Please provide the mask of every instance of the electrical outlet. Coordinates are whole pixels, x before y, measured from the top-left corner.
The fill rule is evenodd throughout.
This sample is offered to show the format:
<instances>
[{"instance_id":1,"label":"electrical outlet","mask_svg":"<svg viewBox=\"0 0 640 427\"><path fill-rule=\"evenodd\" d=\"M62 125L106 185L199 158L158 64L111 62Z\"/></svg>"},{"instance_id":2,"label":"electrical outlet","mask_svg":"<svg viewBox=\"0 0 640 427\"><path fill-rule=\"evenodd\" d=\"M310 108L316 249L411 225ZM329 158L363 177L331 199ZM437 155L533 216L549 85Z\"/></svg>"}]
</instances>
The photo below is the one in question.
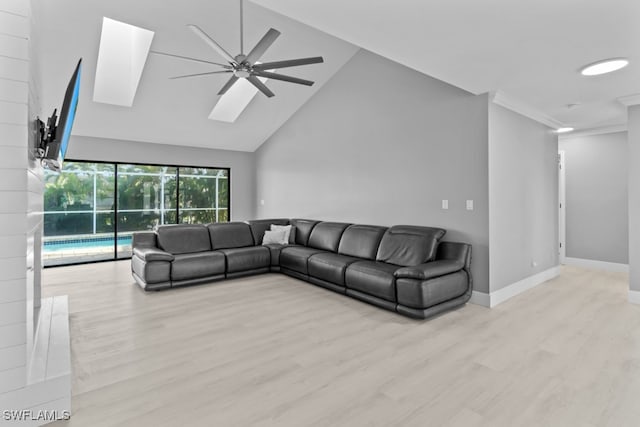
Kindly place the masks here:
<instances>
[{"instance_id":1,"label":"electrical outlet","mask_svg":"<svg viewBox=\"0 0 640 427\"><path fill-rule=\"evenodd\" d=\"M474 208L474 204L473 200L466 200L466 209L469 210L473 210Z\"/></svg>"},{"instance_id":2,"label":"electrical outlet","mask_svg":"<svg viewBox=\"0 0 640 427\"><path fill-rule=\"evenodd\" d=\"M442 208L443 210L447 210L449 207L448 200L444 199L442 201Z\"/></svg>"}]
</instances>

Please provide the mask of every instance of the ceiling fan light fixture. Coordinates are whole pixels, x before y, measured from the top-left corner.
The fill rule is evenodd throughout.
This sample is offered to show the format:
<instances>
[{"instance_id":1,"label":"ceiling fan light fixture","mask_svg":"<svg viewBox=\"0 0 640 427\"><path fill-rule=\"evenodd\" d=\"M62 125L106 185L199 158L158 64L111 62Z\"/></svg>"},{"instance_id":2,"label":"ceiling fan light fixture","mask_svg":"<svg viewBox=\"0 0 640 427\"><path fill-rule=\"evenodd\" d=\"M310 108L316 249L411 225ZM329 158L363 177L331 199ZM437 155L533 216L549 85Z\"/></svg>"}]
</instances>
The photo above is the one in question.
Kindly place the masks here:
<instances>
[{"instance_id":1,"label":"ceiling fan light fixture","mask_svg":"<svg viewBox=\"0 0 640 427\"><path fill-rule=\"evenodd\" d=\"M612 58L585 65L579 72L584 76L595 76L605 74L619 70L625 67L629 64L629 60L625 58Z\"/></svg>"}]
</instances>

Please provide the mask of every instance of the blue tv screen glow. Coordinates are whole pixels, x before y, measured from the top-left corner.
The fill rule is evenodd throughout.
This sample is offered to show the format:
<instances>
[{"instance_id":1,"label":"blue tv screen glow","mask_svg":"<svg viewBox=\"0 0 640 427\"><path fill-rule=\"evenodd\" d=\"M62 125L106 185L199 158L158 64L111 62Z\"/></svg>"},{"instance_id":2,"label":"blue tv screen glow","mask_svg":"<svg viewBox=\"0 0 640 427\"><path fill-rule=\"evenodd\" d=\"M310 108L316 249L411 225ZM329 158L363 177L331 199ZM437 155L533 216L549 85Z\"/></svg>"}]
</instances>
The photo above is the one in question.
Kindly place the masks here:
<instances>
[{"instance_id":1,"label":"blue tv screen glow","mask_svg":"<svg viewBox=\"0 0 640 427\"><path fill-rule=\"evenodd\" d=\"M60 171L66 154L75 118L79 97L81 78L82 59L80 59L70 80L66 90L65 95L58 122L53 133L54 137L48 141L43 160L43 164L48 168L55 171ZM50 120L55 121L55 112Z\"/></svg>"},{"instance_id":2,"label":"blue tv screen glow","mask_svg":"<svg viewBox=\"0 0 640 427\"><path fill-rule=\"evenodd\" d=\"M60 164L66 155L69 140L75 117L79 95L81 75L81 62L78 63L76 74L74 72L75 81L69 110L62 131L61 143L59 157ZM61 113L61 122L65 112L64 107Z\"/></svg>"}]
</instances>

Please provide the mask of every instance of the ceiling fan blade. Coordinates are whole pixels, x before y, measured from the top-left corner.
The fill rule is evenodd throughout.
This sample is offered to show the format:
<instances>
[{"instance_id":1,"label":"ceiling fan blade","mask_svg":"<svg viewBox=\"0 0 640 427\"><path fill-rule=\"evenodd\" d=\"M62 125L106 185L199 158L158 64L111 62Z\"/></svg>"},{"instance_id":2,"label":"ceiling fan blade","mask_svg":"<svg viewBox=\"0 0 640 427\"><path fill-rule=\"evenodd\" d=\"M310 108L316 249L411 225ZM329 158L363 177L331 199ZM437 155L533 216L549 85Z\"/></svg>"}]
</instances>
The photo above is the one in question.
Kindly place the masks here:
<instances>
[{"instance_id":1,"label":"ceiling fan blade","mask_svg":"<svg viewBox=\"0 0 640 427\"><path fill-rule=\"evenodd\" d=\"M154 54L172 57L200 63L204 63L208 64L217 65L226 68L232 68L228 65L199 59L168 53L150 50L149 52Z\"/></svg>"},{"instance_id":2,"label":"ceiling fan blade","mask_svg":"<svg viewBox=\"0 0 640 427\"><path fill-rule=\"evenodd\" d=\"M255 63L273 43L281 33L273 28L270 28L260 41L256 45L246 57L245 61L251 64Z\"/></svg>"},{"instance_id":3,"label":"ceiling fan blade","mask_svg":"<svg viewBox=\"0 0 640 427\"><path fill-rule=\"evenodd\" d=\"M201 76L217 74L224 73L230 73L233 71L231 70L225 70L221 71L217 71L200 73L185 75L176 76L172 77L169 77L169 79L178 79L194 77Z\"/></svg>"},{"instance_id":4,"label":"ceiling fan blade","mask_svg":"<svg viewBox=\"0 0 640 427\"><path fill-rule=\"evenodd\" d=\"M218 93L218 95L224 95L233 85L238 79L234 74L220 90Z\"/></svg>"},{"instance_id":5,"label":"ceiling fan blade","mask_svg":"<svg viewBox=\"0 0 640 427\"><path fill-rule=\"evenodd\" d=\"M253 68L261 70L275 69L291 67L320 63L323 63L324 61L322 57L311 57L307 58L303 58L290 60L277 61L258 64L253 65Z\"/></svg>"},{"instance_id":6,"label":"ceiling fan blade","mask_svg":"<svg viewBox=\"0 0 640 427\"><path fill-rule=\"evenodd\" d=\"M234 58L229 53L210 37L199 27L193 24L189 24L188 27L206 43L228 61L229 63L234 64L236 63Z\"/></svg>"},{"instance_id":7,"label":"ceiling fan blade","mask_svg":"<svg viewBox=\"0 0 640 427\"><path fill-rule=\"evenodd\" d=\"M254 70L253 75L264 77L271 79L284 81L294 83L311 86L315 83L312 81L306 80L290 76L283 75L275 73L264 71Z\"/></svg>"},{"instance_id":8,"label":"ceiling fan blade","mask_svg":"<svg viewBox=\"0 0 640 427\"><path fill-rule=\"evenodd\" d=\"M254 76L250 76L246 78L251 84L252 84L266 96L269 97L273 97L274 93L256 77Z\"/></svg>"}]
</instances>

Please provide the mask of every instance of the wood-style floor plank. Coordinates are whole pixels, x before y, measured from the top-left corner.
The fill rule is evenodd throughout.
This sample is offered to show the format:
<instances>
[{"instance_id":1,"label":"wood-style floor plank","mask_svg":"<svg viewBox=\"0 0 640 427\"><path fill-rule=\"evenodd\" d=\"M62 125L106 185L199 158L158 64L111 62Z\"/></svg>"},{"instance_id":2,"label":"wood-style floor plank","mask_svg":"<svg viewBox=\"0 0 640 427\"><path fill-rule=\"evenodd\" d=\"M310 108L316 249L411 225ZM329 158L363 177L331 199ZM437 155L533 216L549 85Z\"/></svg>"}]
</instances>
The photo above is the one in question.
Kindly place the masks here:
<instances>
[{"instance_id":1,"label":"wood-style floor plank","mask_svg":"<svg viewBox=\"0 0 640 427\"><path fill-rule=\"evenodd\" d=\"M154 293L145 293L133 283L128 261L45 269L42 296L69 295L73 376L72 419L54 425L87 426L499 426L637 426L640 414L637 398L640 393L640 307L627 303L627 275L564 267L561 276L491 309L469 305L426 321L415 321L279 274L270 274Z\"/></svg>"}]
</instances>

